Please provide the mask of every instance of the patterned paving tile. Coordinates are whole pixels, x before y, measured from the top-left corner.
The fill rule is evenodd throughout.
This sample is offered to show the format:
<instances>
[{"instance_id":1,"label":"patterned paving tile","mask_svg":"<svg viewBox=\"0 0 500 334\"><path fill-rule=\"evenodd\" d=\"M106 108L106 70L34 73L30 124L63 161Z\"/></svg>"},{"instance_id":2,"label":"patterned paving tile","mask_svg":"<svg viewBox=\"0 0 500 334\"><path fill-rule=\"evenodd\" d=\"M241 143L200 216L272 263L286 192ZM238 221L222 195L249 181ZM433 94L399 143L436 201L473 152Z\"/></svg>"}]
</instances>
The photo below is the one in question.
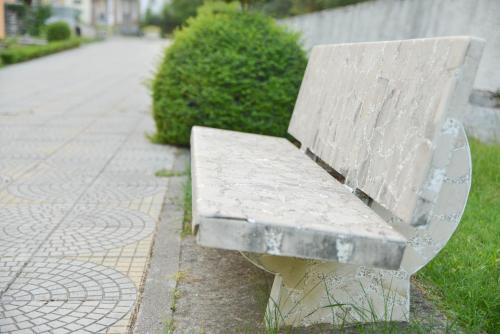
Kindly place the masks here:
<instances>
[{"instance_id":1,"label":"patterned paving tile","mask_svg":"<svg viewBox=\"0 0 500 334\"><path fill-rule=\"evenodd\" d=\"M53 228L55 228L69 209L68 207L53 205L6 205L0 207L0 260L5 257L26 256L33 254L45 239Z\"/></svg>"},{"instance_id":2,"label":"patterned paving tile","mask_svg":"<svg viewBox=\"0 0 500 334\"><path fill-rule=\"evenodd\" d=\"M29 169L36 165L40 161L36 159L0 159L0 190L6 186L11 183L17 178L19 178L23 174Z\"/></svg>"},{"instance_id":3,"label":"patterned paving tile","mask_svg":"<svg viewBox=\"0 0 500 334\"><path fill-rule=\"evenodd\" d=\"M76 182L83 183L91 183L97 176L100 170L104 167L104 163L99 166L83 166L80 164L67 164L61 169L61 165L51 160L47 160L40 162L33 168L23 174L22 177L16 180L15 184L49 184L61 182L64 183Z\"/></svg>"},{"instance_id":4,"label":"patterned paving tile","mask_svg":"<svg viewBox=\"0 0 500 334\"><path fill-rule=\"evenodd\" d=\"M73 203L81 196L88 186L87 184L77 181L67 182L60 180L61 181L33 183L20 181L18 182L14 182L8 186L6 191L0 193L0 203L13 204L13 203L28 204L42 203L64 204Z\"/></svg>"},{"instance_id":5,"label":"patterned paving tile","mask_svg":"<svg viewBox=\"0 0 500 334\"><path fill-rule=\"evenodd\" d=\"M100 331L114 324L130 311L136 300L136 288L129 278L115 270L88 262L83 262L60 259L45 258L31 261L23 268L22 272L0 299L0 317L6 324L10 320L15 320L10 323L12 329L28 329L34 333L38 333L58 328L91 333Z\"/></svg>"},{"instance_id":6,"label":"patterned paving tile","mask_svg":"<svg viewBox=\"0 0 500 334\"><path fill-rule=\"evenodd\" d=\"M45 59L0 71L0 82L7 80L5 73L10 71L8 80L16 85L6 85L0 103L0 333L128 333L134 309L146 272L155 230L167 185L166 180L154 177L155 170L171 168L177 150L149 143L145 136L145 130L154 129L149 113L149 95L142 82L150 73L147 66L162 49L164 44L125 40L98 43L71 53L55 62ZM45 77L43 85L37 85L34 75ZM26 80L31 80L34 85L25 85ZM88 59L101 59L90 63Z\"/></svg>"},{"instance_id":7,"label":"patterned paving tile","mask_svg":"<svg viewBox=\"0 0 500 334\"><path fill-rule=\"evenodd\" d=\"M0 259L0 295L4 293L8 287L15 279L20 272L24 264L29 260L29 256L11 256L3 255ZM0 329L2 328L0 324ZM1 318L0 323L1 325Z\"/></svg>"},{"instance_id":8,"label":"patterned paving tile","mask_svg":"<svg viewBox=\"0 0 500 334\"><path fill-rule=\"evenodd\" d=\"M65 128L59 129L53 129L44 127L35 126L27 129L25 133L19 134L15 140L19 143L28 142L35 142L58 143L63 143L67 141L79 133L79 129L69 129Z\"/></svg>"},{"instance_id":9,"label":"patterned paving tile","mask_svg":"<svg viewBox=\"0 0 500 334\"><path fill-rule=\"evenodd\" d=\"M24 142L24 143L17 145L10 144L0 147L0 160L9 159L44 159L52 153L59 147L59 143L41 142Z\"/></svg>"},{"instance_id":10,"label":"patterned paving tile","mask_svg":"<svg viewBox=\"0 0 500 334\"><path fill-rule=\"evenodd\" d=\"M53 155L53 159L57 160L61 159L76 160L85 160L83 159L92 160L98 159L103 160L108 160L115 152L120 145L120 142L107 143L87 143L75 142L64 146L64 148Z\"/></svg>"},{"instance_id":11,"label":"patterned paving tile","mask_svg":"<svg viewBox=\"0 0 500 334\"><path fill-rule=\"evenodd\" d=\"M92 254L96 252L134 243L143 239L151 235L154 231L156 222L154 218L139 211L135 211L122 207L103 206L99 207L94 205L77 205L72 211L56 229L46 240L41 248L36 253L37 256L45 255L50 256L57 256L85 254Z\"/></svg>"},{"instance_id":12,"label":"patterned paving tile","mask_svg":"<svg viewBox=\"0 0 500 334\"><path fill-rule=\"evenodd\" d=\"M100 203L104 202L113 203L118 203L126 201L130 201L136 199L147 199L157 197L161 198L164 196L166 189L165 183L160 182L136 185L123 183L118 181L114 182L108 182L103 180L95 183L82 195L81 203Z\"/></svg>"},{"instance_id":13,"label":"patterned paving tile","mask_svg":"<svg viewBox=\"0 0 500 334\"><path fill-rule=\"evenodd\" d=\"M107 167L107 171L119 171L140 172L145 173L148 175L154 175L155 172L161 169L171 169L174 159L175 149L168 147L159 147L149 144L135 141L131 143L136 145L127 145L117 153Z\"/></svg>"}]
</instances>

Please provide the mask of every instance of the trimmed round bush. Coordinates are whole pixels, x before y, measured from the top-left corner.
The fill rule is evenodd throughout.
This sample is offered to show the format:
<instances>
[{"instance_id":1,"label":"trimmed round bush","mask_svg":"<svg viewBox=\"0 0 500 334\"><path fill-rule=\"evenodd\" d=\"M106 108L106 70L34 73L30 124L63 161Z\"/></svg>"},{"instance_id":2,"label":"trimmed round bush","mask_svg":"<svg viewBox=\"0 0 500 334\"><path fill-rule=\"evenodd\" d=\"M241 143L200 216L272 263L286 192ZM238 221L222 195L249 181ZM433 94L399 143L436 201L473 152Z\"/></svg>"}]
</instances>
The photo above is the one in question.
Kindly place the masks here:
<instances>
[{"instance_id":1,"label":"trimmed round bush","mask_svg":"<svg viewBox=\"0 0 500 334\"><path fill-rule=\"evenodd\" d=\"M71 34L71 31L69 26L66 22L62 21L58 21L47 25L47 39L49 42L56 41L66 40L70 38Z\"/></svg>"},{"instance_id":2,"label":"trimmed round bush","mask_svg":"<svg viewBox=\"0 0 500 334\"><path fill-rule=\"evenodd\" d=\"M222 8L220 4L212 8L202 8L196 18L189 20L187 26L176 32L173 44L166 49L165 56L153 83L153 110L157 128L155 139L160 142L179 145L188 145L191 127L197 125L279 136L285 135L306 64L305 54L298 43L298 35L287 31L276 24L273 20L258 13L241 11L229 6Z\"/></svg>"}]
</instances>

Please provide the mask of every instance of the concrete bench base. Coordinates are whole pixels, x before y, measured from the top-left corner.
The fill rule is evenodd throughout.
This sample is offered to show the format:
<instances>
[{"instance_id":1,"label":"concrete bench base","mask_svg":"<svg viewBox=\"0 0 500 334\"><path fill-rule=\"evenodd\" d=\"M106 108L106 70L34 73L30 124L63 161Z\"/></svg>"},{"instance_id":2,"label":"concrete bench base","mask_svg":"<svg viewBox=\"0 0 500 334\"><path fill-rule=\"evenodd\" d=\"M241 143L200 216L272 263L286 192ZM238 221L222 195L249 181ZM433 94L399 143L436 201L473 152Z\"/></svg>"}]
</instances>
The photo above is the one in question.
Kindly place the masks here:
<instances>
[{"instance_id":1,"label":"concrete bench base","mask_svg":"<svg viewBox=\"0 0 500 334\"><path fill-rule=\"evenodd\" d=\"M357 322L394 321L407 321L409 317L409 292L410 286L409 275L404 271L397 271L374 269L361 266L293 258L282 258L268 255L244 254L251 262L263 269L276 273L266 312L266 325L273 327L292 326L296 327L313 325L318 323L325 324L344 325Z\"/></svg>"}]
</instances>

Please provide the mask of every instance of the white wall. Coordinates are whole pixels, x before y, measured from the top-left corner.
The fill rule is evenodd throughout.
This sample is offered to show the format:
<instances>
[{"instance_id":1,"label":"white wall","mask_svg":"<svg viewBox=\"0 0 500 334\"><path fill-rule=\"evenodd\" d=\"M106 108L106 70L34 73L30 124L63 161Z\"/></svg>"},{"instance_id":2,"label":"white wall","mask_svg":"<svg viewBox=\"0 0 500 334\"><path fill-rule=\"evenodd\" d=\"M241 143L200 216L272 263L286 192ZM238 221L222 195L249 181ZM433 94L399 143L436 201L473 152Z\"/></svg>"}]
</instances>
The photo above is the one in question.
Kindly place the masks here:
<instances>
[{"instance_id":1,"label":"white wall","mask_svg":"<svg viewBox=\"0 0 500 334\"><path fill-rule=\"evenodd\" d=\"M494 92L500 89L500 0L376 0L345 7L284 19L279 21L294 30L302 32L304 45L309 50L313 45L347 42L355 42L389 40L454 35L471 35L486 39L486 45L474 86L476 90ZM479 138L484 141L495 141L500 142L500 109L483 105L479 106L473 105L464 122L470 134Z\"/></svg>"}]
</instances>

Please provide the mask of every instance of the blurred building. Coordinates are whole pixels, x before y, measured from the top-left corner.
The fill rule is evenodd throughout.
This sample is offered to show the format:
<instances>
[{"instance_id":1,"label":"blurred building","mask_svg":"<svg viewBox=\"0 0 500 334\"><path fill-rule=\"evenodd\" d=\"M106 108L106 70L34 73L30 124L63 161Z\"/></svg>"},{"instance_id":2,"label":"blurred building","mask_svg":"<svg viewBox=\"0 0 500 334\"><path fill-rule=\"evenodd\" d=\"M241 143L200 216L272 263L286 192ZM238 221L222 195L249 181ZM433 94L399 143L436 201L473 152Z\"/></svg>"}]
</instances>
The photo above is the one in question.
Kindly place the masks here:
<instances>
[{"instance_id":1,"label":"blurred building","mask_svg":"<svg viewBox=\"0 0 500 334\"><path fill-rule=\"evenodd\" d=\"M58 21L66 21L75 32L77 26L83 34L92 36L98 33L106 35L113 34L128 34L133 35L138 34L139 30L141 15L141 5L140 0L0 0L0 39L10 36L25 34L22 24L21 14L23 6L51 5L52 15L46 22L47 23Z\"/></svg>"},{"instance_id":2,"label":"blurred building","mask_svg":"<svg viewBox=\"0 0 500 334\"><path fill-rule=\"evenodd\" d=\"M3 0L0 0L0 40L5 38L6 33L5 30L5 24L4 19L5 21L4 5Z\"/></svg>"},{"instance_id":3,"label":"blurred building","mask_svg":"<svg viewBox=\"0 0 500 334\"><path fill-rule=\"evenodd\" d=\"M45 5L50 5L52 10L52 14L50 18L45 23L50 23L58 21L63 21L67 22L74 31L78 25L78 27L90 24L91 0L41 0L41 3Z\"/></svg>"},{"instance_id":4,"label":"blurred building","mask_svg":"<svg viewBox=\"0 0 500 334\"><path fill-rule=\"evenodd\" d=\"M22 22L20 18L20 13L24 2L19 0L0 0L0 40L7 36L14 35L18 34L21 30L21 26Z\"/></svg>"},{"instance_id":5,"label":"blurred building","mask_svg":"<svg viewBox=\"0 0 500 334\"><path fill-rule=\"evenodd\" d=\"M99 28L105 28L109 32L131 35L138 34L141 16L140 11L140 0L85 0L87 1L91 1L91 16L90 21L93 26Z\"/></svg>"},{"instance_id":6,"label":"blurred building","mask_svg":"<svg viewBox=\"0 0 500 334\"><path fill-rule=\"evenodd\" d=\"M71 16L76 15L80 24L84 29L90 27L107 34L111 33L132 34L137 34L139 30L140 18L140 0L44 0L49 2L54 10L54 16L59 17L64 17L67 22Z\"/></svg>"}]
</instances>

